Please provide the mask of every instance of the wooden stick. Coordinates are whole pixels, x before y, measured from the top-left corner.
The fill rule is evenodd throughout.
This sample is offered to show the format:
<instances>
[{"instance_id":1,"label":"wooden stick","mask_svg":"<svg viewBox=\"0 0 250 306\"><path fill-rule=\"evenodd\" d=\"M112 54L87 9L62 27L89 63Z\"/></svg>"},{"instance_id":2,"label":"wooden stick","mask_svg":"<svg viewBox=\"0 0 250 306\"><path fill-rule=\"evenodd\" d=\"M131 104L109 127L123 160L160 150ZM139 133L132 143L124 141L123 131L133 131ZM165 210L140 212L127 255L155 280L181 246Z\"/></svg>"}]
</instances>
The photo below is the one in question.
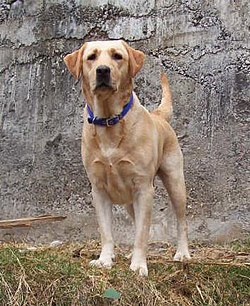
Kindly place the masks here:
<instances>
[{"instance_id":1,"label":"wooden stick","mask_svg":"<svg viewBox=\"0 0 250 306\"><path fill-rule=\"evenodd\" d=\"M238 263L232 262L209 262L201 261L203 262L195 261L188 261L184 262L176 261L166 260L163 262L167 264L186 265L210 265L215 266L213 265L224 266L235 266L239 267L250 266L250 262L242 262ZM151 264L153 262L158 262L160 261L154 260L150 260Z\"/></svg>"},{"instance_id":2,"label":"wooden stick","mask_svg":"<svg viewBox=\"0 0 250 306\"><path fill-rule=\"evenodd\" d=\"M16 227L30 227L36 222L51 222L64 220L66 217L67 216L62 216L44 215L40 215L42 216L32 217L22 218L18 219L4 220L0 220L0 229L4 229Z\"/></svg>"},{"instance_id":3,"label":"wooden stick","mask_svg":"<svg viewBox=\"0 0 250 306\"><path fill-rule=\"evenodd\" d=\"M149 254L149 258L151 257L150 263L151 262L156 262L154 261L160 262L156 259L159 258L164 259L164 263L168 264L185 265L209 265L228 266L236 266L241 267L246 266L250 266L250 262L235 262L231 261L229 262L211 261L201 261L192 259L188 261L188 260L183 262L170 260L165 260L165 257L161 255L157 255Z\"/></svg>"}]
</instances>

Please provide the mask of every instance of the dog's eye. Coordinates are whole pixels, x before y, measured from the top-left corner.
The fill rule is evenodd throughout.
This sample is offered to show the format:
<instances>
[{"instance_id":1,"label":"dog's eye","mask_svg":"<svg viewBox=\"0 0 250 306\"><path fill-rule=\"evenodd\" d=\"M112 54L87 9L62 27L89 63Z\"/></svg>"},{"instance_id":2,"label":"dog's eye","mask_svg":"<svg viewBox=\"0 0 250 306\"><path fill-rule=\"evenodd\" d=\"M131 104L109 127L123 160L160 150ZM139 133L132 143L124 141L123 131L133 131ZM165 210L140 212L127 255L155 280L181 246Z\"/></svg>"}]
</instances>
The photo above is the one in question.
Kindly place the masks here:
<instances>
[{"instance_id":1,"label":"dog's eye","mask_svg":"<svg viewBox=\"0 0 250 306\"><path fill-rule=\"evenodd\" d=\"M96 54L94 53L90 55L87 57L87 60L94 61L96 58Z\"/></svg>"},{"instance_id":2,"label":"dog's eye","mask_svg":"<svg viewBox=\"0 0 250 306\"><path fill-rule=\"evenodd\" d=\"M121 54L117 53L114 53L112 56L113 59L116 60L121 60L123 58Z\"/></svg>"}]
</instances>

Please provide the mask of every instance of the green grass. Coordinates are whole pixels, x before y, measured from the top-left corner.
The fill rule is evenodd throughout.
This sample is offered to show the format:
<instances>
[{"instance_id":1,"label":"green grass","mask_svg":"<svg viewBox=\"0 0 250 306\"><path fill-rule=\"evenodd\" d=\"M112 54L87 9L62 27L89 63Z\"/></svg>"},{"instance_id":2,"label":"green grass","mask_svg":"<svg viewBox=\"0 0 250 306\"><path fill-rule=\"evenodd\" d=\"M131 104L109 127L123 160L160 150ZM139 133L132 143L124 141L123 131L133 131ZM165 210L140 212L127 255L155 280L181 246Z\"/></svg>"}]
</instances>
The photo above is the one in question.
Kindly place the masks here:
<instances>
[{"instance_id":1,"label":"green grass","mask_svg":"<svg viewBox=\"0 0 250 306\"><path fill-rule=\"evenodd\" d=\"M250 239L242 241L237 241L225 247L217 246L211 247L192 245L193 260L189 263L172 263L171 258L174 251L172 247L159 248L153 243L149 249L149 257L148 261L149 277L145 278L140 277L135 273L129 270L129 261L126 257L128 251L127 247L118 248L115 266L110 270L100 269L89 267L88 262L98 254L100 246L94 242L86 242L82 247L70 244L55 248L39 247L35 250L30 251L26 245L3 244L0 249L0 305L7 306L36 305L43 306L48 305L52 306L121 305L134 306L145 305L151 306L166 305L212 305L216 306L223 305L250 305ZM115 290L105 291L110 288Z\"/></svg>"},{"instance_id":2,"label":"green grass","mask_svg":"<svg viewBox=\"0 0 250 306\"><path fill-rule=\"evenodd\" d=\"M230 246L231 250L238 252L248 252L249 254L250 250L250 237L249 237L242 240L236 240L232 242L231 242Z\"/></svg>"}]
</instances>

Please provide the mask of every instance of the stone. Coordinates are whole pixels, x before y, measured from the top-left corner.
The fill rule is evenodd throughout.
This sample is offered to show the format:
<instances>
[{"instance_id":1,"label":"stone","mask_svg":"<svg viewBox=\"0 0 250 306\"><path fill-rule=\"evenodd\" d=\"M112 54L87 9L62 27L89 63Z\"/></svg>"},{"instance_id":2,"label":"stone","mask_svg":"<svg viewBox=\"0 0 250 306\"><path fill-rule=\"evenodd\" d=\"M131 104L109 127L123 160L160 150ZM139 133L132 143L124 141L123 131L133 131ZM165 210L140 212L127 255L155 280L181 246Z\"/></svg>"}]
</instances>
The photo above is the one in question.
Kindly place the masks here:
<instances>
[{"instance_id":1,"label":"stone","mask_svg":"<svg viewBox=\"0 0 250 306\"><path fill-rule=\"evenodd\" d=\"M80 92L79 83L75 82L67 70L63 61L64 56L80 47L84 41L96 39L126 39L132 46L145 52L147 56L144 67L135 80L135 90L144 106L151 110L159 104L161 98L160 73L165 70L169 78L173 95L174 115L172 123L179 137L185 160L185 174L187 185L189 226L191 239L209 240L224 239L229 228L231 237L241 237L250 230L250 215L246 182L249 175L247 153L250 144L247 139L250 89L249 40L249 1L210 1L203 4L199 1L106 0L84 1L77 0L21 1L3 0L0 6L0 192L1 218L5 219L53 213L68 215L67 220L51 225L37 226L31 231L27 229L1 230L0 235L3 240L22 240L46 243L55 240L80 240L99 237L94 210L91 204L91 188L81 161L80 143L84 102ZM174 241L176 236L174 218L166 193L158 179L155 180L156 194L151 239ZM118 241L130 243L135 232L122 207L115 210L114 232ZM223 215L227 225L219 226Z\"/></svg>"}]
</instances>

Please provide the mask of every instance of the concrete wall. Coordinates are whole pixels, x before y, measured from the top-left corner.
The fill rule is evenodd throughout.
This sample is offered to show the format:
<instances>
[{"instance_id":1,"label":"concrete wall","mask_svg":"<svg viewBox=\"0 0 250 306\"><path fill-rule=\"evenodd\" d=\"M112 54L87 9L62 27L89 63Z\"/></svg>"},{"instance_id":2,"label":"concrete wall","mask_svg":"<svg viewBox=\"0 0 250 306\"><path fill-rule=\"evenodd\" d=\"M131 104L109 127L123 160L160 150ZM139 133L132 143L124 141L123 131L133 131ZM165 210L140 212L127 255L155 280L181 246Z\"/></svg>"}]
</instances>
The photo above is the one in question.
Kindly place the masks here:
<instances>
[{"instance_id":1,"label":"concrete wall","mask_svg":"<svg viewBox=\"0 0 250 306\"><path fill-rule=\"evenodd\" d=\"M174 101L174 117L173 124L179 136L185 159L185 170L188 192L188 211L191 238L224 240L239 237L249 229L250 212L247 196L247 148L247 120L249 101L249 74L250 70L249 37L249 0L214 0L210 1L186 0L93 0L72 0L68 1L54 0L2 0L0 7L0 203L2 219L52 213L68 215L67 221L61 223L20 230L0 231L2 239L23 239L41 241L56 239L83 239L97 236L97 227L91 202L90 187L81 162L80 147L83 101L80 92L80 87L69 74L63 62L63 56L81 46L84 41L96 39L124 39L147 54L145 66L136 80L136 91L144 105L152 110L160 100L159 74L161 70L166 71L170 79ZM152 230L152 238L157 239L171 239L173 235L173 214L162 186L156 180L156 200ZM116 217L116 236L127 242L132 233L130 221L120 207L114 209Z\"/></svg>"}]
</instances>

